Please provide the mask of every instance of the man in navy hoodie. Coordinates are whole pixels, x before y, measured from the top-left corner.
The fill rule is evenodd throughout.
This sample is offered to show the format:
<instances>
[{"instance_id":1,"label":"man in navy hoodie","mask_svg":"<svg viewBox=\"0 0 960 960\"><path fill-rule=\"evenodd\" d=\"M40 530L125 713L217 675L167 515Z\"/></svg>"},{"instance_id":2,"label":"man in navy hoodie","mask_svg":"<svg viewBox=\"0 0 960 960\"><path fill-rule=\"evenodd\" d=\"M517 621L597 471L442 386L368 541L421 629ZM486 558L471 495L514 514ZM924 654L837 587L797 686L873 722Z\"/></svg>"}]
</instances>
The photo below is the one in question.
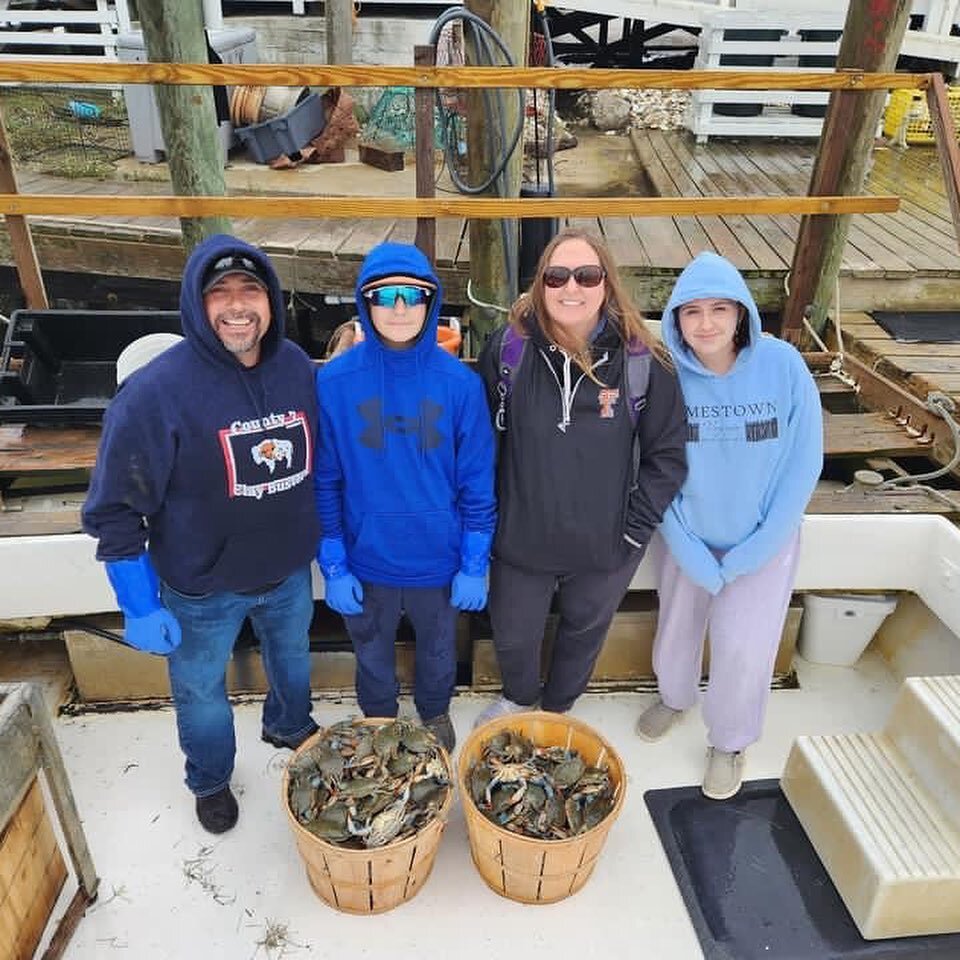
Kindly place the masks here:
<instances>
[{"instance_id":1,"label":"man in navy hoodie","mask_svg":"<svg viewBox=\"0 0 960 960\"><path fill-rule=\"evenodd\" d=\"M184 339L126 378L107 411L96 465L83 513L84 529L98 540L97 559L103 562L125 620L125 641L136 648L167 657L181 747L186 757L186 784L196 798L196 813L204 829L219 834L235 825L239 807L229 785L236 757L233 715L225 690L226 667L244 619L248 617L259 640L269 687L262 714L262 739L276 746L295 748L317 729L311 715L308 632L313 610L309 565L320 537L312 492L312 452L318 422L313 368L306 354L283 335L283 293L272 265L261 250L224 235L209 238L196 247L187 261L179 300Z\"/></svg>"}]
</instances>

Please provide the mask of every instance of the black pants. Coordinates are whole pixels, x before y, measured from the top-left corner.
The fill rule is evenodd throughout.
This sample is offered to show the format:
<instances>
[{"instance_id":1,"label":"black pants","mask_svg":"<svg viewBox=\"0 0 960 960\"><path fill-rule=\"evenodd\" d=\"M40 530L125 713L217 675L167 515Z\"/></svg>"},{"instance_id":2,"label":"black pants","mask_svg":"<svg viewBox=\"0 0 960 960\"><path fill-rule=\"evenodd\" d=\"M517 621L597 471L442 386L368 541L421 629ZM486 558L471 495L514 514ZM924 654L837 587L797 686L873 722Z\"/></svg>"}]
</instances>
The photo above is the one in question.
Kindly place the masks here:
<instances>
[{"instance_id":1,"label":"black pants","mask_svg":"<svg viewBox=\"0 0 960 960\"><path fill-rule=\"evenodd\" d=\"M540 698L543 709L558 712L567 711L585 690L613 617L643 556L639 550L620 567L610 571L567 574L541 573L525 570L496 559L492 562L488 606L493 629L493 638L503 682L503 696L518 704L531 705ZM540 681L541 650L547 615L555 592L558 599L559 623L541 696Z\"/></svg>"}]
</instances>

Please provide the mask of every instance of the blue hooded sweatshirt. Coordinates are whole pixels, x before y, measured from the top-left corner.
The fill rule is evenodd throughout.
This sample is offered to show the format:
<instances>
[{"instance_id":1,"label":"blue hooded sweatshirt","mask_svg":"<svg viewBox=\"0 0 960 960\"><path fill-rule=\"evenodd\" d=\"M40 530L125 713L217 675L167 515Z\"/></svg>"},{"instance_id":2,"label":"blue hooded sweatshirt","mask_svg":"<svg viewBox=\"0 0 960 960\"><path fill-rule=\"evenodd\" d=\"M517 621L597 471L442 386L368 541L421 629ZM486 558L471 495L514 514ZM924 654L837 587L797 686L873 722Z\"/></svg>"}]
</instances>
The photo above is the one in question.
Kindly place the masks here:
<instances>
[{"instance_id":1,"label":"blue hooded sweatshirt","mask_svg":"<svg viewBox=\"0 0 960 960\"><path fill-rule=\"evenodd\" d=\"M687 447L688 475L663 519L661 531L676 562L690 578L714 594L738 576L759 570L785 546L799 526L822 469L822 412L818 390L799 352L785 341L762 335L760 316L745 281L732 263L713 253L701 253L681 272L662 317L662 336L674 359L685 401L689 429ZM749 319L749 342L740 350L732 368L722 376L706 369L681 338L676 309L688 301L703 298L731 299L747 307Z\"/></svg>"},{"instance_id":2,"label":"blue hooded sweatshirt","mask_svg":"<svg viewBox=\"0 0 960 960\"><path fill-rule=\"evenodd\" d=\"M465 560L482 554L483 570L496 523L493 483L494 441L481 378L437 344L437 324L443 295L437 276L425 256L411 245L384 243L373 249L363 262L356 285L356 300L365 339L319 369L316 381L321 419L315 485L323 537L343 540L350 571L362 581L391 586L436 587L448 585ZM391 275L423 279L436 287L419 337L405 348L388 348L374 329L362 288L374 281Z\"/></svg>"},{"instance_id":3,"label":"blue hooded sweatshirt","mask_svg":"<svg viewBox=\"0 0 960 960\"><path fill-rule=\"evenodd\" d=\"M254 589L284 578L311 561L319 535L310 479L316 431L314 367L304 352L284 336L285 311L281 287L268 258L257 249L230 236L209 237L192 251L185 268L179 301L184 338L126 379L106 411L97 462L83 512L84 529L98 540L97 559L104 561L137 557L146 543L158 576L176 590L193 595ZM259 362L249 369L224 347L208 320L201 293L203 276L211 263L235 252L258 263L269 282L270 324L262 340Z\"/></svg>"}]
</instances>

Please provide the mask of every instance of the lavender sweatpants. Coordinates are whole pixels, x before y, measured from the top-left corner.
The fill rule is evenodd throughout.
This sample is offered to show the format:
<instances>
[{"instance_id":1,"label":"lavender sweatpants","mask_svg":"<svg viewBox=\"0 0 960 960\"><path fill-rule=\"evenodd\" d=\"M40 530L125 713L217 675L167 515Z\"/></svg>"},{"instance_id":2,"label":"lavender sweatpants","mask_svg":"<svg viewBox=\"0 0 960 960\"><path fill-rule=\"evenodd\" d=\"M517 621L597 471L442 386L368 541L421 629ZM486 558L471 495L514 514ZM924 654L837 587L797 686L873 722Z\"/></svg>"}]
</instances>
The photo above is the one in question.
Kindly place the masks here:
<instances>
[{"instance_id":1,"label":"lavender sweatpants","mask_svg":"<svg viewBox=\"0 0 960 960\"><path fill-rule=\"evenodd\" d=\"M710 745L725 752L740 751L760 738L769 695L770 681L795 578L799 555L799 532L760 570L738 577L714 596L686 577L668 551L664 551L659 592L659 616L653 652L653 665L662 701L675 710L687 710L697 703L705 633L709 625L710 643L709 679L702 707Z\"/></svg>"}]
</instances>

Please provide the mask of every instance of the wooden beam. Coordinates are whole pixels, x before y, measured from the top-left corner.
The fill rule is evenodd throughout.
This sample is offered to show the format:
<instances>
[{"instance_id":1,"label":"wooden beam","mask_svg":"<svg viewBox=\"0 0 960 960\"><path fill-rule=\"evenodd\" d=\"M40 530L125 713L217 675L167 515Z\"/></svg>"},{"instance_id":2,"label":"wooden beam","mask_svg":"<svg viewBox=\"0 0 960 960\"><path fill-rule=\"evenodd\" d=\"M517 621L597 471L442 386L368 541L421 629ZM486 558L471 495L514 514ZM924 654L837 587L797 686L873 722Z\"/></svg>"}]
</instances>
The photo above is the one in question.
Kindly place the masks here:
<instances>
[{"instance_id":1,"label":"wooden beam","mask_svg":"<svg viewBox=\"0 0 960 960\"><path fill-rule=\"evenodd\" d=\"M490 90L471 90L467 95L467 147L470 185L489 184L484 191L486 197L518 198L522 179L525 91ZM518 295L519 255L519 224L503 210L499 219L474 218L469 221L470 271L471 290L476 301L508 309ZM518 73L526 75L529 43L530 5L528 0L463 0L466 10L490 26L493 33L501 38ZM480 349L488 335L504 318L495 308L475 304L470 307L467 319L474 332L470 342ZM465 53L468 64L481 65L489 61L479 40L481 34L468 23L465 30ZM491 115L495 95L500 99L499 115ZM509 140L518 128L521 136L511 144ZM501 172L491 183L491 177L498 168ZM492 68L480 66L485 73Z\"/></svg>"},{"instance_id":2,"label":"wooden beam","mask_svg":"<svg viewBox=\"0 0 960 960\"><path fill-rule=\"evenodd\" d=\"M12 253L21 287L27 306L32 309L46 309L49 305L36 252L28 223L23 215L9 214L5 218L10 240ZM17 194L18 190L13 160L3 119L0 112L0 189L9 194Z\"/></svg>"},{"instance_id":3,"label":"wooden beam","mask_svg":"<svg viewBox=\"0 0 960 960\"><path fill-rule=\"evenodd\" d=\"M0 80L21 83L105 83L214 85L345 86L368 87L405 86L436 88L639 89L727 89L760 90L776 89L851 90L928 89L930 74L876 72L860 69L823 73L785 70L769 71L701 70L639 70L527 67L396 67L365 65L330 66L182 63L85 63L48 61L0 61Z\"/></svg>"},{"instance_id":4,"label":"wooden beam","mask_svg":"<svg viewBox=\"0 0 960 960\"><path fill-rule=\"evenodd\" d=\"M226 187L223 171L224 159L212 89L209 85L180 86L162 85L154 89L163 135L173 191L182 196L225 195ZM148 58L156 60L186 62L208 59L207 44L200 4L178 0L138 0L138 11ZM180 216L184 248L189 250L208 235L232 232L230 221L221 214L208 215L189 213Z\"/></svg>"},{"instance_id":5,"label":"wooden beam","mask_svg":"<svg viewBox=\"0 0 960 960\"><path fill-rule=\"evenodd\" d=\"M415 95L416 194L418 198L435 198L435 144L434 139L435 91L423 88L416 88ZM436 220L431 217L419 217L417 221L415 243L433 265L436 261ZM436 50L432 45L417 45L414 49L414 63L420 67L431 67L435 64Z\"/></svg>"},{"instance_id":6,"label":"wooden beam","mask_svg":"<svg viewBox=\"0 0 960 960\"><path fill-rule=\"evenodd\" d=\"M346 65L352 63L353 38L353 0L324 0L324 10L326 30L326 42L327 64Z\"/></svg>"},{"instance_id":7,"label":"wooden beam","mask_svg":"<svg viewBox=\"0 0 960 960\"><path fill-rule=\"evenodd\" d=\"M114 216L182 216L209 217L233 215L271 219L294 217L404 218L460 216L482 219L574 216L578 217L627 216L639 217L829 213L886 213L898 210L899 196L835 196L791 197L773 196L653 197L501 198L483 197L448 197L426 198L361 196L345 197L274 196L200 196L25 194L0 194L0 214L103 217Z\"/></svg>"},{"instance_id":8,"label":"wooden beam","mask_svg":"<svg viewBox=\"0 0 960 960\"><path fill-rule=\"evenodd\" d=\"M946 192L951 212L956 238L960 244L960 148L957 143L957 131L943 78L940 74L935 74L927 91L928 110L934 132Z\"/></svg>"},{"instance_id":9,"label":"wooden beam","mask_svg":"<svg viewBox=\"0 0 960 960\"><path fill-rule=\"evenodd\" d=\"M790 275L789 293L783 314L782 335L796 343L805 344L809 338L803 328L804 317L818 333L826 326L828 310L833 302L844 247L849 229L849 217L813 215L803 217L798 232ZM808 192L812 195L858 193L862 190L885 95L879 92L858 96L849 91L836 90L831 96ZM909 17L912 0L850 0L837 62L838 72L846 68L883 71L894 67Z\"/></svg>"}]
</instances>

